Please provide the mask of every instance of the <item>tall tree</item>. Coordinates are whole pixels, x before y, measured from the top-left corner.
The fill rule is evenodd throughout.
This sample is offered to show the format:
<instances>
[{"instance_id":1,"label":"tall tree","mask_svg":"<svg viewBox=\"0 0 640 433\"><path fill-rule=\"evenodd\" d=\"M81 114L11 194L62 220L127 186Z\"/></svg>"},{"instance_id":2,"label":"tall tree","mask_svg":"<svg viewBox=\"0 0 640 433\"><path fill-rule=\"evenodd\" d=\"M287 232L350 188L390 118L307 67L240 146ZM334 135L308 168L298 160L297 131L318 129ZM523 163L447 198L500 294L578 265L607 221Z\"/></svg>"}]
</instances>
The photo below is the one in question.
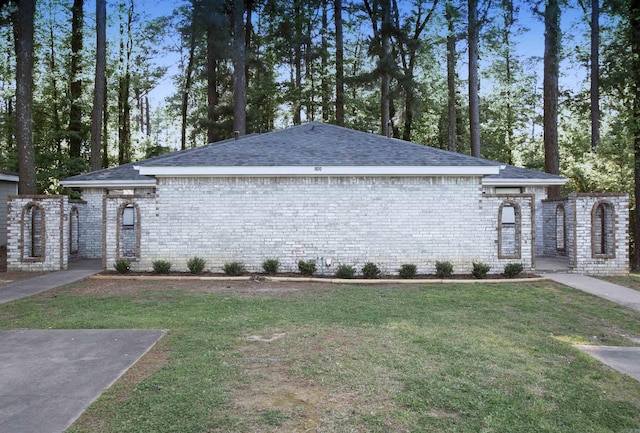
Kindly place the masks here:
<instances>
[{"instance_id":1,"label":"tall tree","mask_svg":"<svg viewBox=\"0 0 640 433\"><path fill-rule=\"evenodd\" d=\"M329 62L328 22L328 0L322 0L321 4L322 12L321 48L320 57L321 55L321 93L322 115L323 122L328 122L330 117L330 101L331 97L328 68Z\"/></svg>"},{"instance_id":2,"label":"tall tree","mask_svg":"<svg viewBox=\"0 0 640 433\"><path fill-rule=\"evenodd\" d=\"M134 12L134 1L130 0L128 6L122 5L124 15L123 20L120 25L120 75L118 81L118 164L124 164L132 161L131 132L131 103L130 99L131 79L131 72L132 34L132 24Z\"/></svg>"},{"instance_id":3,"label":"tall tree","mask_svg":"<svg viewBox=\"0 0 640 433\"><path fill-rule=\"evenodd\" d=\"M197 25L200 5L197 0L191 0L191 20L189 26L187 27L189 43L187 64L184 74L185 74L184 87L182 91L181 104L181 149L185 151L186 147L188 114L189 99L192 86L193 72L195 62L195 58L197 34Z\"/></svg>"},{"instance_id":4,"label":"tall tree","mask_svg":"<svg viewBox=\"0 0 640 433\"><path fill-rule=\"evenodd\" d=\"M17 4L17 11L13 14L14 37L16 60L16 142L18 150L18 171L19 177L18 190L19 194L36 194L35 146L34 146L32 109L33 101L34 16L35 12L35 0L20 0Z\"/></svg>"},{"instance_id":5,"label":"tall tree","mask_svg":"<svg viewBox=\"0 0 640 433\"><path fill-rule=\"evenodd\" d=\"M560 42L560 9L558 0L547 0L544 14L545 30L544 73L543 93L544 101L543 127L544 131L545 171L552 174L559 174L558 122L558 101ZM560 197L560 186L552 186L548 188L548 196L553 199Z\"/></svg>"},{"instance_id":6,"label":"tall tree","mask_svg":"<svg viewBox=\"0 0 640 433\"><path fill-rule=\"evenodd\" d=\"M479 34L480 26L478 15L478 0L468 0L468 52L469 60L468 64L469 74L468 82L469 92L469 118L470 136L471 156L480 157L480 126L479 103L478 55Z\"/></svg>"},{"instance_id":7,"label":"tall tree","mask_svg":"<svg viewBox=\"0 0 640 433\"><path fill-rule=\"evenodd\" d=\"M600 39L600 24L599 26L600 13L599 0L591 0L591 18L590 22L591 30L591 53L590 57L591 71L590 83L591 115L591 147L594 152L600 140L600 83L599 51Z\"/></svg>"},{"instance_id":8,"label":"tall tree","mask_svg":"<svg viewBox=\"0 0 640 433\"><path fill-rule=\"evenodd\" d=\"M82 133L82 106L81 102L82 92L82 65L83 31L83 10L84 0L74 0L71 10L72 14L71 39L70 83L69 88L70 97L68 135L69 135L69 156L73 159L79 159L81 155L81 149L83 140ZM80 168L79 164L72 164L70 174L77 174Z\"/></svg>"},{"instance_id":9,"label":"tall tree","mask_svg":"<svg viewBox=\"0 0 640 433\"><path fill-rule=\"evenodd\" d=\"M390 136L391 120L391 116L390 112L391 106L390 83L391 79L391 65L393 61L391 54L391 36L392 32L391 23L391 9L390 0L381 0L382 6L382 21L380 33L382 48L380 65L381 71L381 133L385 136Z\"/></svg>"},{"instance_id":10,"label":"tall tree","mask_svg":"<svg viewBox=\"0 0 640 433\"><path fill-rule=\"evenodd\" d=\"M396 42L396 48L400 57L402 69L401 85L405 96L404 105L404 125L402 139L406 141L411 141L415 113L417 112L416 101L416 89L418 86L415 80L415 73L418 54L421 47L422 34L427 24L431 19L439 0L434 0L429 10L423 10L424 6L422 2L418 2L415 11L411 11L411 17L403 23L400 18L400 10L397 0L393 0L394 31Z\"/></svg>"},{"instance_id":11,"label":"tall tree","mask_svg":"<svg viewBox=\"0 0 640 433\"><path fill-rule=\"evenodd\" d=\"M394 68L394 60L392 56L391 37L393 30L391 18L391 0L364 0L364 6L372 25L373 35L373 51L378 53L377 74L380 78L380 130L382 135L389 136L391 132L391 99L390 90L391 74Z\"/></svg>"},{"instance_id":12,"label":"tall tree","mask_svg":"<svg viewBox=\"0 0 640 433\"><path fill-rule=\"evenodd\" d=\"M96 0L96 61L93 100L91 131L91 141L90 162L92 171L101 169L101 124L105 102L106 82L106 0Z\"/></svg>"},{"instance_id":13,"label":"tall tree","mask_svg":"<svg viewBox=\"0 0 640 433\"><path fill-rule=\"evenodd\" d=\"M632 54L632 66L631 70L632 80L632 85L633 111L631 121L631 126L634 154L634 177L635 181L634 192L635 205L634 218L634 242L635 246L634 250L632 267L635 271L640 270L640 244L638 240L640 237L640 212L639 208L640 198L640 0L630 0L629 8L630 26L630 38Z\"/></svg>"},{"instance_id":14,"label":"tall tree","mask_svg":"<svg viewBox=\"0 0 640 433\"><path fill-rule=\"evenodd\" d=\"M246 109L247 101L246 74L245 64L246 60L245 55L245 44L244 11L245 11L244 0L234 0L233 19L233 61L234 65L233 82L234 98L233 96L234 106L234 117L233 124L234 132L242 135L246 135Z\"/></svg>"},{"instance_id":15,"label":"tall tree","mask_svg":"<svg viewBox=\"0 0 640 433\"><path fill-rule=\"evenodd\" d=\"M335 95L336 99L335 116L336 125L344 126L344 96L345 92L344 85L344 42L343 29L342 8L343 10L342 0L334 0L334 11L336 47L336 90Z\"/></svg>"},{"instance_id":16,"label":"tall tree","mask_svg":"<svg viewBox=\"0 0 640 433\"><path fill-rule=\"evenodd\" d=\"M457 12L451 1L452 0L448 0L445 5L445 19L447 23L447 36L446 40L447 54L447 87L448 91L447 104L447 150L454 152L457 150L457 114L456 110L457 100L457 71L456 66L457 60L456 43L458 39L457 33L455 27L455 19Z\"/></svg>"}]
</instances>

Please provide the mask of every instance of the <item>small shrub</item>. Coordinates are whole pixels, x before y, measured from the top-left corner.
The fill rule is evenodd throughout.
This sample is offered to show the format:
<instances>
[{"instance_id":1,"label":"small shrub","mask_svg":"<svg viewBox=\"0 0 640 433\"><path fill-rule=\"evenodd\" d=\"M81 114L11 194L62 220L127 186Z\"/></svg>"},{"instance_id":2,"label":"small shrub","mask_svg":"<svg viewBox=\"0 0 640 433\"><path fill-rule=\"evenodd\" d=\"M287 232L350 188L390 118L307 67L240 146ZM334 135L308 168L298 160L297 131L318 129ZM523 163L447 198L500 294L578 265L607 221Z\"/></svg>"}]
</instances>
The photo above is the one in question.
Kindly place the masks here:
<instances>
[{"instance_id":1,"label":"small shrub","mask_svg":"<svg viewBox=\"0 0 640 433\"><path fill-rule=\"evenodd\" d=\"M308 261L300 260L298 263L298 268L302 275L307 276L312 276L316 271L316 265L313 261Z\"/></svg>"},{"instance_id":2,"label":"small shrub","mask_svg":"<svg viewBox=\"0 0 640 433\"><path fill-rule=\"evenodd\" d=\"M228 262L223 265L223 270L226 275L231 276L240 276L244 274L246 270L244 263L236 261Z\"/></svg>"},{"instance_id":3,"label":"small shrub","mask_svg":"<svg viewBox=\"0 0 640 433\"><path fill-rule=\"evenodd\" d=\"M186 263L190 272L197 275L201 274L204 270L206 262L205 260L199 257L196 256L192 258Z\"/></svg>"},{"instance_id":4,"label":"small shrub","mask_svg":"<svg viewBox=\"0 0 640 433\"><path fill-rule=\"evenodd\" d=\"M403 264L400 269L399 271L399 275L401 278L405 278L409 279L414 277L416 274L417 268L415 264Z\"/></svg>"},{"instance_id":5,"label":"small shrub","mask_svg":"<svg viewBox=\"0 0 640 433\"><path fill-rule=\"evenodd\" d=\"M368 279L374 279L379 277L381 273L380 269L379 268L376 264L372 262L368 262L363 266L362 271L363 276Z\"/></svg>"},{"instance_id":6,"label":"small shrub","mask_svg":"<svg viewBox=\"0 0 640 433\"><path fill-rule=\"evenodd\" d=\"M170 271L171 265L172 267L171 263L165 260L157 260L152 262L153 270L155 273L162 274L168 274Z\"/></svg>"},{"instance_id":7,"label":"small shrub","mask_svg":"<svg viewBox=\"0 0 640 433\"><path fill-rule=\"evenodd\" d=\"M505 266L504 273L504 275L508 278L513 278L520 274L523 270L523 265L520 263L510 263Z\"/></svg>"},{"instance_id":8,"label":"small shrub","mask_svg":"<svg viewBox=\"0 0 640 433\"><path fill-rule=\"evenodd\" d=\"M472 274L475 278L480 279L481 279L485 278L487 274L491 268L492 267L482 262L473 262L473 267Z\"/></svg>"},{"instance_id":9,"label":"small shrub","mask_svg":"<svg viewBox=\"0 0 640 433\"><path fill-rule=\"evenodd\" d=\"M448 278L452 276L453 272L453 266L449 261L445 261L441 262L440 261L436 261L435 268L436 266L436 276L439 278Z\"/></svg>"},{"instance_id":10,"label":"small shrub","mask_svg":"<svg viewBox=\"0 0 640 433\"><path fill-rule=\"evenodd\" d=\"M337 268L336 275L336 277L339 278L346 279L350 279L354 277L356 272L356 268L350 265L342 264Z\"/></svg>"},{"instance_id":11,"label":"small shrub","mask_svg":"<svg viewBox=\"0 0 640 433\"><path fill-rule=\"evenodd\" d=\"M274 275L278 272L279 268L279 260L275 258L268 258L263 261L262 266L263 270L269 275Z\"/></svg>"},{"instance_id":12,"label":"small shrub","mask_svg":"<svg viewBox=\"0 0 640 433\"><path fill-rule=\"evenodd\" d=\"M121 274L124 274L130 271L131 265L131 263L129 259L124 258L120 258L119 260L118 258L114 264L114 267L117 272Z\"/></svg>"}]
</instances>

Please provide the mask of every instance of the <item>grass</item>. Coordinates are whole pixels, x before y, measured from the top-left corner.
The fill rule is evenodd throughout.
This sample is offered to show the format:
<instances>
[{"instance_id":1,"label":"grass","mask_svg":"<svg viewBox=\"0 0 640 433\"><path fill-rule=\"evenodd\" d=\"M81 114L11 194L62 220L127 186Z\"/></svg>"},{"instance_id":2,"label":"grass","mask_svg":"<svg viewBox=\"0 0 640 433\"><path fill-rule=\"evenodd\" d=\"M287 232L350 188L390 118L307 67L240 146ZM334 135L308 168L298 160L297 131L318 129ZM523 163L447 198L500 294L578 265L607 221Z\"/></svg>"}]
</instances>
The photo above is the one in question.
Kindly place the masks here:
<instances>
[{"instance_id":1,"label":"grass","mask_svg":"<svg viewBox=\"0 0 640 433\"><path fill-rule=\"evenodd\" d=\"M0 329L27 328L157 328L171 331L144 359L96 401L69 431L78 432L265 432L286 431L369 432L640 432L640 383L610 369L572 347L572 343L634 345L627 337L640 337L640 315L602 300L550 283L407 287L293 286L268 286L255 282L240 286L212 288L203 283L128 282L127 290L90 290L91 282L84 282L0 306Z\"/></svg>"},{"instance_id":2,"label":"grass","mask_svg":"<svg viewBox=\"0 0 640 433\"><path fill-rule=\"evenodd\" d=\"M633 274L631 273L627 276L599 276L600 279L616 284L636 290L640 292L640 274Z\"/></svg>"}]
</instances>

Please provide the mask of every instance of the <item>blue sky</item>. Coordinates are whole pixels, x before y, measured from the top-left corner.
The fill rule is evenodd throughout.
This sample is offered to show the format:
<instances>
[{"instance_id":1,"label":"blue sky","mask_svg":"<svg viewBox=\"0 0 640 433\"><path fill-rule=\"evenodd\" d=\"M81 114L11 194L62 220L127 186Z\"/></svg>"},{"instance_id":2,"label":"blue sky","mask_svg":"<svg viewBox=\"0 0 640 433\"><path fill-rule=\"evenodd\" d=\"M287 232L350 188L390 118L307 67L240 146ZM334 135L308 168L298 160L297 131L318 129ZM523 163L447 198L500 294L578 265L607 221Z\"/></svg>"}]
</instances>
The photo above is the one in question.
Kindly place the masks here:
<instances>
[{"instance_id":1,"label":"blue sky","mask_svg":"<svg viewBox=\"0 0 640 433\"><path fill-rule=\"evenodd\" d=\"M518 50L521 55L526 57L533 56L542 57L544 53L544 24L540 19L534 18L531 8L531 1L521 0L519 19L521 24L529 29L518 41ZM578 39L586 29L586 25L581 18L583 13L576 4L576 0L569 0L569 5L563 7L561 25L564 33L563 44L567 46L578 43L570 39L575 35ZM186 3L182 0L136 0L136 10L150 18L154 18L165 15L170 15L177 5ZM574 86L585 79L586 71L583 65L573 65L566 60L562 67L562 84L569 87ZM165 97L175 92L171 78L168 75L150 95L153 104L161 104ZM155 61L159 64L171 67L170 74L177 72L177 65L180 56L176 53L165 53ZM90 0L85 3L85 10L87 15L93 15L95 11L95 2ZM466 77L466 55L462 55L460 65L460 78ZM107 0L108 14L122 0ZM117 33L117 22L112 25L111 31ZM542 77L542 61L539 65L539 76ZM410 4L407 0L400 0L400 3ZM540 78L540 87L543 80ZM485 86L486 90L490 86Z\"/></svg>"}]
</instances>

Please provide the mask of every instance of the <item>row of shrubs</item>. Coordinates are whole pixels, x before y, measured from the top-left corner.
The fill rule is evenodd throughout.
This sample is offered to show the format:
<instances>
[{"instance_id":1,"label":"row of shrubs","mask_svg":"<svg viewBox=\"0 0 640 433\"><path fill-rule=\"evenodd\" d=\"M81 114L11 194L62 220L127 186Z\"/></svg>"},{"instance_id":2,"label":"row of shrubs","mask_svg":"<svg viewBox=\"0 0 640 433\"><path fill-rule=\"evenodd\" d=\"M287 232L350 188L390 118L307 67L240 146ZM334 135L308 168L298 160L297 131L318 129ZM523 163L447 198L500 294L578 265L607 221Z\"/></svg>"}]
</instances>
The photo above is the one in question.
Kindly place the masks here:
<instances>
[{"instance_id":1,"label":"row of shrubs","mask_svg":"<svg viewBox=\"0 0 640 433\"><path fill-rule=\"evenodd\" d=\"M247 272L245 266L242 262L234 261L223 264L223 272L230 276L241 276ZM442 279L452 277L454 271L453 265L447 261L437 261L435 266L436 270L435 276ZM382 273L379 267L374 262L368 262L362 267L361 272L364 278L371 279L379 278ZM204 272L206 261L197 256L190 259L187 263L187 267L192 274L198 275ZM335 277L345 279L350 279L356 276L357 270L354 266L342 264L337 267ZM482 262L473 262L472 274L475 278L484 279L492 267ZM274 275L278 272L280 264L277 258L268 258L263 261L262 266L265 273L269 275ZM298 271L305 276L313 276L317 270L315 262L300 260L298 264ZM514 278L523 271L522 263L510 263L505 266L503 274L509 278ZM399 270L399 277L409 279L415 277L417 269L416 264L403 264ZM169 274L172 264L165 260L157 260L152 263L154 273ZM132 263L127 259L118 259L114 265L115 270L122 274L129 272Z\"/></svg>"}]
</instances>

